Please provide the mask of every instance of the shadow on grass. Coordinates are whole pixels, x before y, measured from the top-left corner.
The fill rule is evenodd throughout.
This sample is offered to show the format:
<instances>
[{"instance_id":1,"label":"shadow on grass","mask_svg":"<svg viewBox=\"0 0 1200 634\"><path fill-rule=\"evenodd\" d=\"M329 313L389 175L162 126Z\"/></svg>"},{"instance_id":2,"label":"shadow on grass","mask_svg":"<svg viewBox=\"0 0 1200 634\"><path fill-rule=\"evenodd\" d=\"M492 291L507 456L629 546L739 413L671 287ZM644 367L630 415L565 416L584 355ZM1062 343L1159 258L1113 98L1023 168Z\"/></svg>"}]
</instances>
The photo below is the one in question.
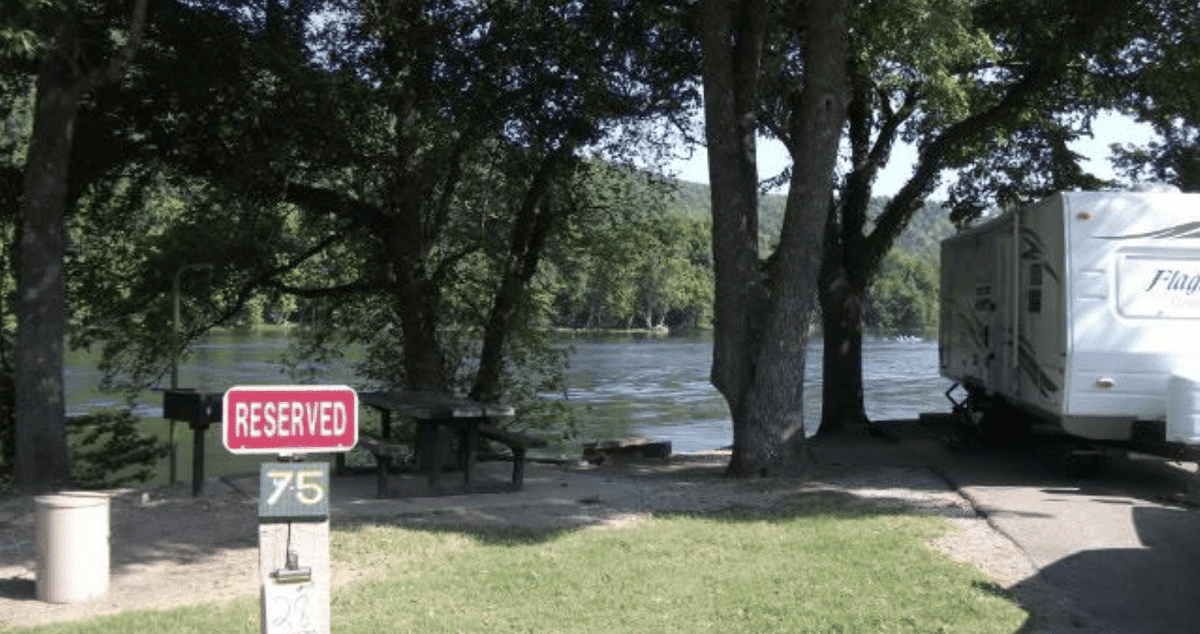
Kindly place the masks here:
<instances>
[{"instance_id":1,"label":"shadow on grass","mask_svg":"<svg viewBox=\"0 0 1200 634\"><path fill-rule=\"evenodd\" d=\"M832 518L845 519L914 514L906 505L909 501L896 498L865 498L843 491L820 490L783 495L776 504L766 507L735 504L707 511L669 510L652 511L608 505L600 499L584 507L588 514L570 513L572 509L579 511L579 507L541 508L517 507L510 509L491 509L486 513L426 513L394 517L390 519L365 517L339 519L332 522L335 530L353 532L376 526L397 526L409 529L442 534L451 533L464 536L486 545L518 547L552 542L566 535L585 529L631 527L650 518L667 519L688 518L730 523L749 522L787 522L802 518ZM536 513L542 518L535 523L529 518Z\"/></svg>"},{"instance_id":2,"label":"shadow on grass","mask_svg":"<svg viewBox=\"0 0 1200 634\"><path fill-rule=\"evenodd\" d=\"M893 459L897 466L932 465L957 487L1030 489L1030 505L989 511L996 518L1055 522L1061 501L1073 499L1098 504L1104 508L1127 507L1142 546L1138 548L1100 548L1073 554L1046 565L1041 571L1006 588L991 582L975 582L979 591L1021 604L1030 614L1017 633L1049 630L1167 632L1195 631L1194 623L1200 622L1200 584L1194 583L1200 564L1200 543L1193 537L1200 528L1200 513L1191 507L1147 507L1144 503L1164 503L1164 495L1185 489L1190 473L1175 464L1117 459L1087 479L1071 472L1052 440L1035 439L1025 447L948 452L928 442L918 446L924 453L911 461L889 449L880 454L879 447L898 447L867 441L846 442L826 451L846 465L865 465L859 482L844 479L840 482L886 490L887 482L874 480L878 456ZM771 506L732 505L716 510L660 512L625 505L601 495L559 512L562 524L537 528L504 526L520 517L427 517L420 521L399 520L405 525L424 530L456 533L490 544L528 545L548 542L582 528L637 523L629 517L693 517L722 522L781 522L810 517L861 517L913 514L902 494L894 497L861 496L846 490L824 490L782 495ZM698 488L728 482L710 468L686 465L667 476ZM657 477L650 468L635 465L624 468L628 474ZM743 481L748 491L773 489L768 481ZM1040 503L1035 492L1051 497Z\"/></svg>"},{"instance_id":3,"label":"shadow on grass","mask_svg":"<svg viewBox=\"0 0 1200 634\"><path fill-rule=\"evenodd\" d=\"M990 581L974 581L971 586L984 593L1013 602L1017 602L1017 597L1009 590L998 584Z\"/></svg>"},{"instance_id":4,"label":"shadow on grass","mask_svg":"<svg viewBox=\"0 0 1200 634\"><path fill-rule=\"evenodd\" d=\"M620 519L628 516L630 509L607 507L602 502L590 506L593 522L571 526L522 526L457 522L446 516L439 523L411 521L417 518L399 518L395 521L385 522L363 518L350 522L339 522L337 528L344 531L366 530L379 525L398 526L410 531L466 539L480 545L492 547L535 547L534 552L551 552L537 547L566 539L581 531L637 531L640 523L657 521L694 520L698 523L676 522L669 526L656 526L646 533L648 540L661 540L663 536L702 535L702 544L713 535L738 536L796 534L810 521L826 532L833 526L857 536L862 529L864 536L877 534L881 526L917 526L918 535L925 530L923 524L900 521L870 522L879 518L907 518L926 515L906 507L909 499L857 495L852 492L837 490L810 490L781 494L770 503L734 504L714 510L657 511L640 515L623 524ZM1014 597L999 585L983 580L964 582L956 587L958 592L972 592L1015 604ZM734 557L721 557L716 560L735 568L754 565L752 561ZM601 538L603 544L637 542L638 537L618 537L614 543ZM372 533L368 532L358 546L373 547ZM855 520L865 520L863 529L851 527ZM882 558L890 557L884 546L877 546ZM676 561L691 561L686 554L678 554ZM610 556L618 558L625 554L617 548ZM392 535L391 543L406 542ZM871 574L860 567L856 574ZM601 554L599 561L607 561L609 556ZM569 541L572 546L589 542ZM652 548L641 552L661 552ZM423 541L414 536L413 542Z\"/></svg>"}]
</instances>

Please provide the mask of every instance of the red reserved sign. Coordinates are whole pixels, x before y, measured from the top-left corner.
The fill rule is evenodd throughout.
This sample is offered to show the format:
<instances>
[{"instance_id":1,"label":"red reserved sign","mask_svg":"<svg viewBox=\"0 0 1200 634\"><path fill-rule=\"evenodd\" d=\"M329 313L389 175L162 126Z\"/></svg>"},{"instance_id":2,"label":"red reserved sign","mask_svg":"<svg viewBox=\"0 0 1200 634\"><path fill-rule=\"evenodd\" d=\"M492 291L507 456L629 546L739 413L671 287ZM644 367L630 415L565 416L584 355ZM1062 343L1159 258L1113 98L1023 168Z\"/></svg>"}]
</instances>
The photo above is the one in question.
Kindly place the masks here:
<instances>
[{"instance_id":1,"label":"red reserved sign","mask_svg":"<svg viewBox=\"0 0 1200 634\"><path fill-rule=\"evenodd\" d=\"M224 394L222 434L225 447L234 454L267 453L320 453L349 451L358 441L358 398L354 389L344 386L303 386L238 386L230 389Z\"/></svg>"}]
</instances>

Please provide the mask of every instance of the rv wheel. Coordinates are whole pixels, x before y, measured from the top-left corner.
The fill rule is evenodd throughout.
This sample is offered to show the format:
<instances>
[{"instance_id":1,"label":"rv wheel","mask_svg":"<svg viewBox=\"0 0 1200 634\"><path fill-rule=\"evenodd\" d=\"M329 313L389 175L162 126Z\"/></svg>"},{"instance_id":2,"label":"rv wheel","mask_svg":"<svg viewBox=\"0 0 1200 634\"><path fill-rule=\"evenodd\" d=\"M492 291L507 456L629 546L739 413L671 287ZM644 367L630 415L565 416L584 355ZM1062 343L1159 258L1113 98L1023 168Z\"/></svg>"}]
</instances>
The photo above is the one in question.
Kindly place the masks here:
<instances>
[{"instance_id":1,"label":"rv wheel","mask_svg":"<svg viewBox=\"0 0 1200 634\"><path fill-rule=\"evenodd\" d=\"M1028 444L1031 434L1031 423L1029 417L1023 412L1011 406L1002 399L995 399L984 413L980 426L980 435L986 445L990 447L999 447L1011 449L1021 448Z\"/></svg>"},{"instance_id":2,"label":"rv wheel","mask_svg":"<svg viewBox=\"0 0 1200 634\"><path fill-rule=\"evenodd\" d=\"M1079 442L1069 442L1062 449L1062 458L1068 474L1073 478L1087 478L1096 477L1112 456L1108 453L1096 447Z\"/></svg>"}]
</instances>

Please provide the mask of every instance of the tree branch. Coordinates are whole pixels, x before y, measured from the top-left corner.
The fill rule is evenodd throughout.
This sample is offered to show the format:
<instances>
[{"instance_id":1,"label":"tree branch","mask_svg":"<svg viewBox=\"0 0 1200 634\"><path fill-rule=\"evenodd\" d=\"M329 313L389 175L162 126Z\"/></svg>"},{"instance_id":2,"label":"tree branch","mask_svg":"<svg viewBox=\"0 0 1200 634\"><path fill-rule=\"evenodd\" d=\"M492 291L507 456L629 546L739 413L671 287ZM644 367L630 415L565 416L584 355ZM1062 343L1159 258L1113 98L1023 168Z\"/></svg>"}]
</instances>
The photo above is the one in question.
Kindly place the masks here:
<instances>
[{"instance_id":1,"label":"tree branch","mask_svg":"<svg viewBox=\"0 0 1200 634\"><path fill-rule=\"evenodd\" d=\"M900 126L909 119L916 110L919 100L920 92L916 84L912 84L905 92L904 99L899 109L894 112L888 107L875 143L870 153L869 164L874 166L876 174L881 170L890 155L899 131ZM887 103L885 95L880 94L878 98Z\"/></svg>"},{"instance_id":2,"label":"tree branch","mask_svg":"<svg viewBox=\"0 0 1200 634\"><path fill-rule=\"evenodd\" d=\"M360 279L353 282L341 285L328 287L301 287L288 285L277 281L268 282L263 285L290 295L311 299L316 298L340 297L368 291L376 287L369 280Z\"/></svg>"},{"instance_id":3,"label":"tree branch","mask_svg":"<svg viewBox=\"0 0 1200 634\"><path fill-rule=\"evenodd\" d=\"M482 246L478 243L474 243L455 252L442 259L434 269L430 275L430 282L436 286L441 286L453 268L453 266L468 256L481 250Z\"/></svg>"},{"instance_id":4,"label":"tree branch","mask_svg":"<svg viewBox=\"0 0 1200 634\"><path fill-rule=\"evenodd\" d=\"M865 269L870 275L875 271L884 254L935 185L941 170L947 166L953 150L966 144L999 125L1029 105L1038 94L1054 83L1055 69L1045 60L1039 60L1028 66L1026 74L1009 88L998 102L991 107L951 125L921 150L916 170L911 178L889 202L878 219L875 228L866 238Z\"/></svg>"},{"instance_id":5,"label":"tree branch","mask_svg":"<svg viewBox=\"0 0 1200 634\"><path fill-rule=\"evenodd\" d=\"M145 26L148 4L148 0L135 0L133 12L130 22L128 38L117 54L110 61L108 65L102 68L95 68L85 75L79 87L81 96L103 83L117 81L124 67L129 63L136 51L140 46Z\"/></svg>"},{"instance_id":6,"label":"tree branch","mask_svg":"<svg viewBox=\"0 0 1200 634\"><path fill-rule=\"evenodd\" d=\"M116 81L124 67L129 63L136 51L141 45L146 19L148 0L135 0L134 10L131 19L128 39L118 55L111 61L105 72L107 81Z\"/></svg>"},{"instance_id":7,"label":"tree branch","mask_svg":"<svg viewBox=\"0 0 1200 634\"><path fill-rule=\"evenodd\" d=\"M377 207L363 202L350 196L324 188L297 183L288 183L282 200L296 205L308 211L331 214L349 220L354 224L366 226L376 230L383 229L385 213Z\"/></svg>"},{"instance_id":8,"label":"tree branch","mask_svg":"<svg viewBox=\"0 0 1200 634\"><path fill-rule=\"evenodd\" d=\"M441 193L434 208L434 217L430 227L430 238L435 240L447 224L455 192L462 177L464 155L469 144L464 134L454 146L449 159L449 167Z\"/></svg>"},{"instance_id":9,"label":"tree branch","mask_svg":"<svg viewBox=\"0 0 1200 634\"><path fill-rule=\"evenodd\" d=\"M346 238L353 229L355 225L351 223L339 231L334 232L323 240L317 243L296 256L286 263L268 270L246 281L239 290L232 303L223 310L217 310L218 315L211 323L193 330L189 334L188 339L196 337L210 329L220 325L235 317L245 306L255 291L260 288L276 286L272 279L292 271L310 259L334 244Z\"/></svg>"}]
</instances>

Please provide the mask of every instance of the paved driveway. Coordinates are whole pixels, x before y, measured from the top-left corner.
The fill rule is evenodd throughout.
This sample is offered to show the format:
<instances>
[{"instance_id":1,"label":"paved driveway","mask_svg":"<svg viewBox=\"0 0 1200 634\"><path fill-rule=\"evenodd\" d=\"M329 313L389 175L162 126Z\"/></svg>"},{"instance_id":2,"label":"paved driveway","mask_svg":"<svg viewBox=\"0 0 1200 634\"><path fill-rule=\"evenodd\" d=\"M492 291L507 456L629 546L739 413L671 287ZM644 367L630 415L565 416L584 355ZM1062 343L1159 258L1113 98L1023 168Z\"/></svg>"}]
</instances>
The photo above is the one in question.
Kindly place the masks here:
<instances>
[{"instance_id":1,"label":"paved driveway","mask_svg":"<svg viewBox=\"0 0 1200 634\"><path fill-rule=\"evenodd\" d=\"M905 440L905 444L935 464L989 519L992 524L1019 545L1041 572L1011 589L1020 594L1057 595L1068 616L1032 629L1039 632L1098 632L1119 634L1200 633L1200 509L1172 502L1172 496L1185 492L1194 467L1158 461L1114 460L1089 477L1074 476L1051 444L1037 443L1017 449L950 452L929 440Z\"/></svg>"}]
</instances>

